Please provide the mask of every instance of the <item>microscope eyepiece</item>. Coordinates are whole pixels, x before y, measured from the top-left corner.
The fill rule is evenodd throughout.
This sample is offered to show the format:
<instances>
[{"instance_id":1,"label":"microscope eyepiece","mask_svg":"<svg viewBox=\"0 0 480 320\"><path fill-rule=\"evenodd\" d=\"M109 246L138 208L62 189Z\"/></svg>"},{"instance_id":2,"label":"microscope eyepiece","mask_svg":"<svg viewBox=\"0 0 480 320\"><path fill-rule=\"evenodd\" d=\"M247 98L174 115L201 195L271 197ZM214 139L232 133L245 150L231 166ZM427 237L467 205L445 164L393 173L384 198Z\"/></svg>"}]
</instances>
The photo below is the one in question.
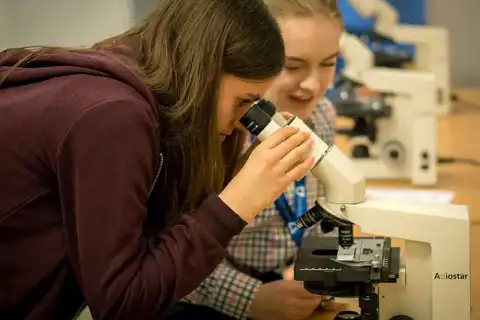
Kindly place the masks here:
<instances>
[{"instance_id":1,"label":"microscope eyepiece","mask_svg":"<svg viewBox=\"0 0 480 320\"><path fill-rule=\"evenodd\" d=\"M255 135L259 135L267 126L272 120L270 113L273 105L273 110L275 110L275 106L270 102L266 100L262 99L253 104L252 106L245 114L240 120L240 122L251 134Z\"/></svg>"},{"instance_id":2,"label":"microscope eyepiece","mask_svg":"<svg viewBox=\"0 0 480 320\"><path fill-rule=\"evenodd\" d=\"M272 117L275 115L276 111L276 106L270 101L266 99L261 99L256 102L257 106L261 108L265 113L271 117Z\"/></svg>"}]
</instances>

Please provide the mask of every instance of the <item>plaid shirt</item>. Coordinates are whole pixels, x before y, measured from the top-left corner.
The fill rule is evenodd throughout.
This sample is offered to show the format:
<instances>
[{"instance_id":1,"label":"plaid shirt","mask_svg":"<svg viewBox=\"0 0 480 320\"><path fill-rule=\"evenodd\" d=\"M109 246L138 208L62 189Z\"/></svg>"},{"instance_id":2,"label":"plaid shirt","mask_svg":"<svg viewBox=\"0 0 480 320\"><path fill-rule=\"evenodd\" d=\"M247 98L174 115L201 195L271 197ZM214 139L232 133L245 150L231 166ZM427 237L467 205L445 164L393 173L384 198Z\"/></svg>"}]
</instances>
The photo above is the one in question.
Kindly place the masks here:
<instances>
[{"instance_id":1,"label":"plaid shirt","mask_svg":"<svg viewBox=\"0 0 480 320\"><path fill-rule=\"evenodd\" d=\"M264 210L237 236L231 240L228 247L229 261L233 261L237 268L233 267L227 260L218 265L214 272L194 291L182 300L190 303L208 306L229 316L242 320L247 318L252 300L262 282L237 269L254 270L261 273L275 271L280 272L294 260L297 251L297 247L276 208L274 204ZM325 100L318 105L311 118L316 133L329 145L333 144L333 106ZM323 194L323 187L316 179L308 174L306 180L308 208L312 207L315 200ZM293 207L293 184L285 193L291 207ZM320 228L313 227L304 234L321 233Z\"/></svg>"}]
</instances>

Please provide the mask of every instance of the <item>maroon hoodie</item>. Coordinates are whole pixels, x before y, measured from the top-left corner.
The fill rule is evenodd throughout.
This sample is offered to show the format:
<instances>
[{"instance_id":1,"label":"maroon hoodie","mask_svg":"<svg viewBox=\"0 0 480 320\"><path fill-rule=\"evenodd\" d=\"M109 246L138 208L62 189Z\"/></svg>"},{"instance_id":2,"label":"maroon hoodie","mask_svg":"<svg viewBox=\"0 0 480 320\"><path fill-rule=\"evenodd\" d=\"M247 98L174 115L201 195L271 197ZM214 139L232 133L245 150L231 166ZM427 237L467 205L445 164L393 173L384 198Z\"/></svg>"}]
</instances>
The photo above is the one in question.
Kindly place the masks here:
<instances>
[{"instance_id":1,"label":"maroon hoodie","mask_svg":"<svg viewBox=\"0 0 480 320\"><path fill-rule=\"evenodd\" d=\"M232 237L241 231L246 224L214 194L208 197L196 211L184 216L181 222L159 234L158 244L147 241L142 232L142 225L147 215L147 200L162 162L158 125L152 94L137 76L122 64L100 52L64 52L50 55L13 71L0 88L0 319L71 319L85 301L89 306L95 319L151 319L156 312L160 312L198 286L224 257L226 245ZM27 52L0 53L0 79Z\"/></svg>"}]
</instances>

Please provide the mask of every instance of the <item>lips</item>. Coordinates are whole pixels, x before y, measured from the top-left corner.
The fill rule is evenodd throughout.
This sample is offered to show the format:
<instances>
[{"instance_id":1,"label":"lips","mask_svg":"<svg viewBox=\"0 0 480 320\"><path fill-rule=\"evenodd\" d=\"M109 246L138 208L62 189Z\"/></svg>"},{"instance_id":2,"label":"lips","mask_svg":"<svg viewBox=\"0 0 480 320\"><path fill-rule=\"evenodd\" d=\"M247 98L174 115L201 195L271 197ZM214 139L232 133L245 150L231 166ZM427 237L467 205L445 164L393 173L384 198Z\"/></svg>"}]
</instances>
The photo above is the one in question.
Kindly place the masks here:
<instances>
[{"instance_id":1,"label":"lips","mask_svg":"<svg viewBox=\"0 0 480 320\"><path fill-rule=\"evenodd\" d=\"M313 96L302 96L304 97L298 96L290 96L293 98L300 101L307 101L313 99Z\"/></svg>"},{"instance_id":2,"label":"lips","mask_svg":"<svg viewBox=\"0 0 480 320\"><path fill-rule=\"evenodd\" d=\"M302 104L308 104L312 103L314 98L313 96L307 97L300 97L290 96L290 100L291 99L296 102Z\"/></svg>"}]
</instances>

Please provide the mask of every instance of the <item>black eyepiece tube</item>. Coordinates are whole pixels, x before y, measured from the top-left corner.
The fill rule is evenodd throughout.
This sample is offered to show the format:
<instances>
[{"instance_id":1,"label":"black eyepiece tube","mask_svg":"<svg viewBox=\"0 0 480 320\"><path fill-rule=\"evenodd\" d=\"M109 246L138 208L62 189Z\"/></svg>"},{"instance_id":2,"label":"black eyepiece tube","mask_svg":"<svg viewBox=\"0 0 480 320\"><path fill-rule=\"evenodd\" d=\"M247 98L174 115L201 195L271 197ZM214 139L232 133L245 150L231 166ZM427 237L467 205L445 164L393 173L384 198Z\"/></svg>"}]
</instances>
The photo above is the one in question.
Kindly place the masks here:
<instances>
[{"instance_id":1,"label":"black eyepiece tube","mask_svg":"<svg viewBox=\"0 0 480 320\"><path fill-rule=\"evenodd\" d=\"M261 99L253 104L252 106L245 114L240 120L240 122L251 134L256 135L260 134L271 121L271 116L265 112L261 105L266 106L265 101L267 100ZM265 109L272 110L268 105Z\"/></svg>"}]
</instances>

